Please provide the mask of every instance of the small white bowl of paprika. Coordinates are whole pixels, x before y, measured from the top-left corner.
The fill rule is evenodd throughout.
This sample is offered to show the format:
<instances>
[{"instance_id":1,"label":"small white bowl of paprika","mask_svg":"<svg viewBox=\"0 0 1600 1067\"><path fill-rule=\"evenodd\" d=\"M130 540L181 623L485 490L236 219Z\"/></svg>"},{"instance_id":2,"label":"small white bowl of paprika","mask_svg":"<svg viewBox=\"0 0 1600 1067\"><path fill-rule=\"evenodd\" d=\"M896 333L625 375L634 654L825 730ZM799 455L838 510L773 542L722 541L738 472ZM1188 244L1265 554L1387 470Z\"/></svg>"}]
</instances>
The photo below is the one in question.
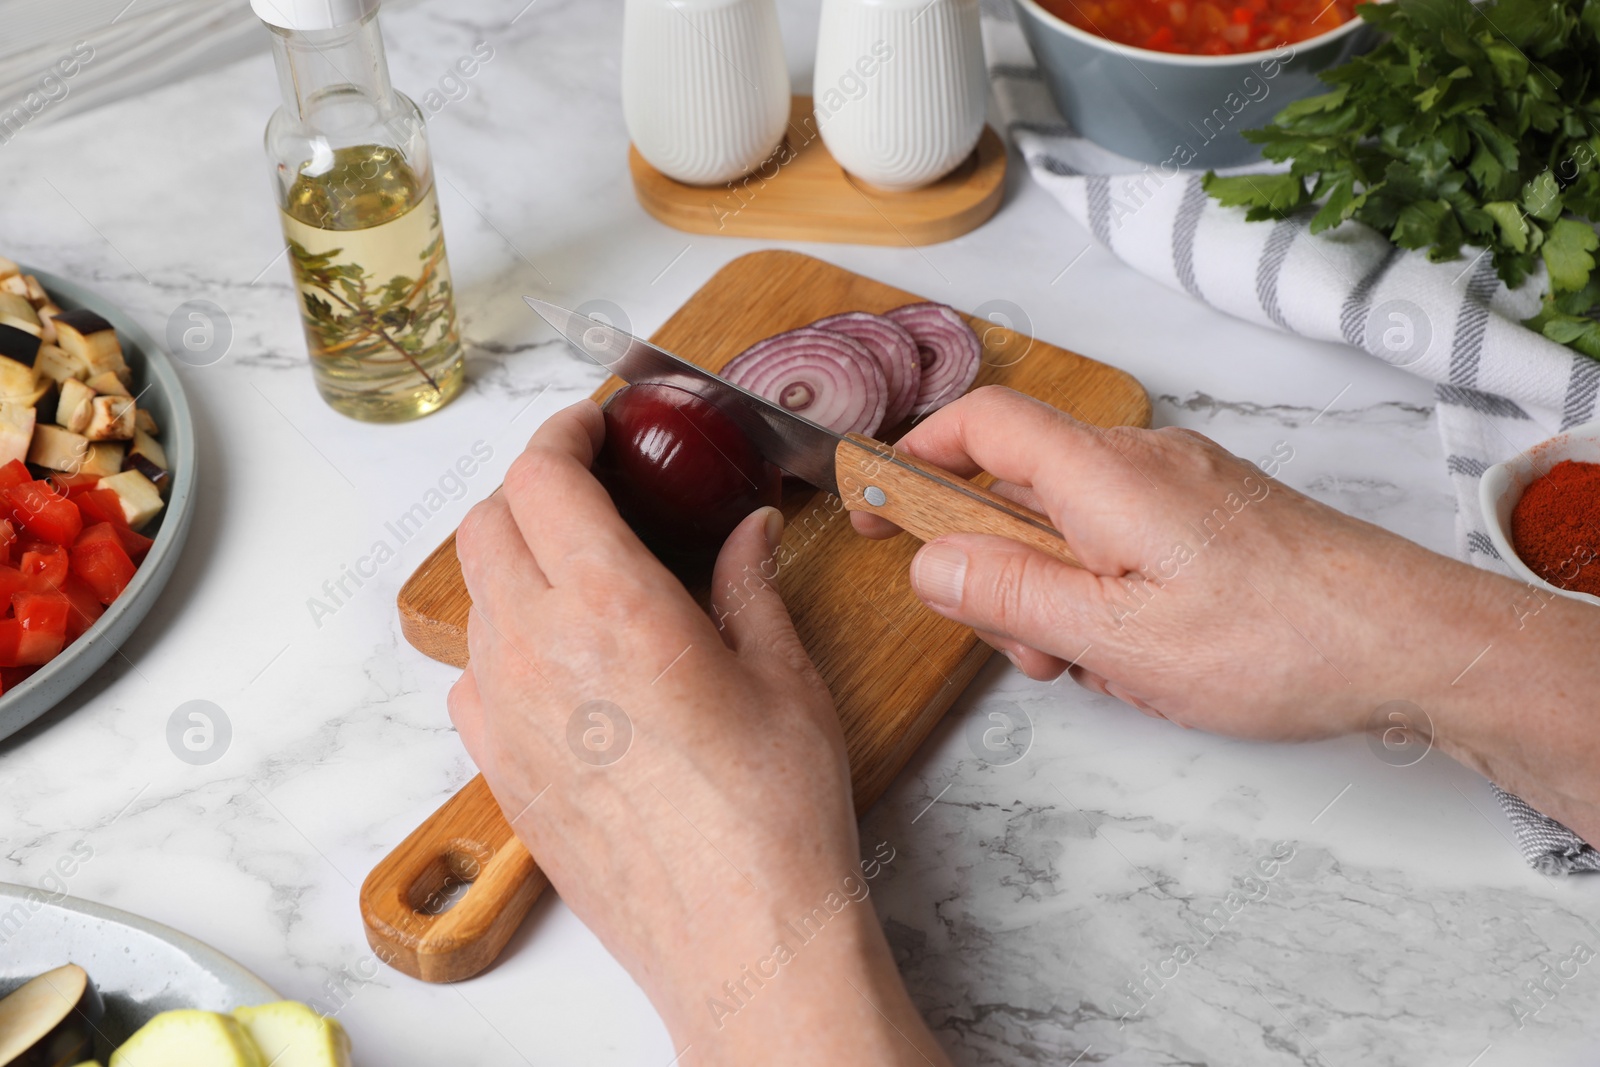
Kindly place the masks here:
<instances>
[{"instance_id":1,"label":"small white bowl of paprika","mask_svg":"<svg viewBox=\"0 0 1600 1067\"><path fill-rule=\"evenodd\" d=\"M1489 468L1480 480L1480 503L1491 543L1515 574L1534 586L1600 606L1600 539L1600 421L1570 429L1507 461Z\"/></svg>"}]
</instances>

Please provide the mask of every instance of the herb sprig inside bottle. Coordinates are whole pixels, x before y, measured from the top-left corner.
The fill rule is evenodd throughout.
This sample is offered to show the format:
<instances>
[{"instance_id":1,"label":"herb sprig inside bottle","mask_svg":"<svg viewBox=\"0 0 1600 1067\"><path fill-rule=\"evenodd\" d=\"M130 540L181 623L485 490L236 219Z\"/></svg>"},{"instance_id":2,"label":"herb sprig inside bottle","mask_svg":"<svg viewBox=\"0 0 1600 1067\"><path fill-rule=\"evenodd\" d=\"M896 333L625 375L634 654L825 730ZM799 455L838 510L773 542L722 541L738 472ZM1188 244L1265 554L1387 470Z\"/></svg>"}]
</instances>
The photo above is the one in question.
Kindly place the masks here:
<instances>
[{"instance_id":1,"label":"herb sprig inside bottle","mask_svg":"<svg viewBox=\"0 0 1600 1067\"><path fill-rule=\"evenodd\" d=\"M436 411L461 391L464 380L459 328L422 114L413 102L390 86L377 16L378 0L252 0L255 12L270 26L284 103L268 124L266 142L317 388L328 403L342 413L371 422L403 421Z\"/></svg>"}]
</instances>

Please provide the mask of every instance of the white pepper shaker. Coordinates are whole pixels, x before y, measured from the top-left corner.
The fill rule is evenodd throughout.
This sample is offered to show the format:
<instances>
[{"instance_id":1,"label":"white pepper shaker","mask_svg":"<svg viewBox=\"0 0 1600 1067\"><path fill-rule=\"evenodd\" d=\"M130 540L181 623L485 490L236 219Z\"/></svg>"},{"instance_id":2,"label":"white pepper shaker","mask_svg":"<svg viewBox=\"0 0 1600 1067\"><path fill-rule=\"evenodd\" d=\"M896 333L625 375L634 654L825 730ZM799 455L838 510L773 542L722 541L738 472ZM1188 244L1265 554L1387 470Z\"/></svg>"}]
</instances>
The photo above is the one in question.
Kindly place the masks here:
<instances>
[{"instance_id":1,"label":"white pepper shaker","mask_svg":"<svg viewBox=\"0 0 1600 1067\"><path fill-rule=\"evenodd\" d=\"M961 164L975 148L984 126L988 85L982 48L979 0L823 0L813 92L819 131L833 158L854 177L887 190L904 190L931 184Z\"/></svg>"},{"instance_id":2,"label":"white pepper shaker","mask_svg":"<svg viewBox=\"0 0 1600 1067\"><path fill-rule=\"evenodd\" d=\"M790 113L790 86L774 0L627 0L625 7L622 95L625 122L634 146L646 161L671 179L690 184L718 184L742 177L770 157L782 141Z\"/></svg>"}]
</instances>

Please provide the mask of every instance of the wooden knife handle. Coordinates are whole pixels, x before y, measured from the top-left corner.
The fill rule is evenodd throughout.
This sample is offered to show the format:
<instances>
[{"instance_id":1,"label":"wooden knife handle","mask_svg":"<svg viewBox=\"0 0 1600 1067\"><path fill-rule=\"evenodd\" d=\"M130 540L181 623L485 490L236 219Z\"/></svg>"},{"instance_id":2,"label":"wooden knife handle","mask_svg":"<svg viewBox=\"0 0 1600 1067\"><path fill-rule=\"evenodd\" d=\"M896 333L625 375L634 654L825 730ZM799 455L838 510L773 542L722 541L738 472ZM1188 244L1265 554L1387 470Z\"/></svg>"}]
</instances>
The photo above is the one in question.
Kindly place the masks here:
<instances>
[{"instance_id":1,"label":"wooden knife handle","mask_svg":"<svg viewBox=\"0 0 1600 1067\"><path fill-rule=\"evenodd\" d=\"M491 965L549 882L517 838L480 773L454 795L373 869L361 887L360 906L369 944L380 959L407 974L431 983L451 982L469 978Z\"/></svg>"},{"instance_id":2,"label":"wooden knife handle","mask_svg":"<svg viewBox=\"0 0 1600 1067\"><path fill-rule=\"evenodd\" d=\"M851 433L839 445L836 454L836 475L846 509L880 515L925 542L948 533L982 533L1004 537L1028 545L1075 566L1081 565L1048 518L975 484L868 437Z\"/></svg>"}]
</instances>

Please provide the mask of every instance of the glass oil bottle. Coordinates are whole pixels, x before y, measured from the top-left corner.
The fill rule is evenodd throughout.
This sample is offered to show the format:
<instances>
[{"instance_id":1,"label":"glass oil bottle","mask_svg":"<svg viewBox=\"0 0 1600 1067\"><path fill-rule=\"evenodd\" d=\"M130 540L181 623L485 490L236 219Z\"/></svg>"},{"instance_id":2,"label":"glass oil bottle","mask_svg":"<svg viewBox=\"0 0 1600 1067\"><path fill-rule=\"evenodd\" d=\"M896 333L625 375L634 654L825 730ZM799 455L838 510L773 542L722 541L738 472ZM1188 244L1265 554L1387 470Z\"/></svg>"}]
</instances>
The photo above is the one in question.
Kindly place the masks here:
<instances>
[{"instance_id":1,"label":"glass oil bottle","mask_svg":"<svg viewBox=\"0 0 1600 1067\"><path fill-rule=\"evenodd\" d=\"M254 10L272 30L273 49L284 101L268 124L265 140L316 386L327 403L345 415L370 422L400 422L435 412L460 393L465 380L460 335L423 115L414 103L391 87L378 21L378 0L252 0Z\"/></svg>"}]
</instances>

